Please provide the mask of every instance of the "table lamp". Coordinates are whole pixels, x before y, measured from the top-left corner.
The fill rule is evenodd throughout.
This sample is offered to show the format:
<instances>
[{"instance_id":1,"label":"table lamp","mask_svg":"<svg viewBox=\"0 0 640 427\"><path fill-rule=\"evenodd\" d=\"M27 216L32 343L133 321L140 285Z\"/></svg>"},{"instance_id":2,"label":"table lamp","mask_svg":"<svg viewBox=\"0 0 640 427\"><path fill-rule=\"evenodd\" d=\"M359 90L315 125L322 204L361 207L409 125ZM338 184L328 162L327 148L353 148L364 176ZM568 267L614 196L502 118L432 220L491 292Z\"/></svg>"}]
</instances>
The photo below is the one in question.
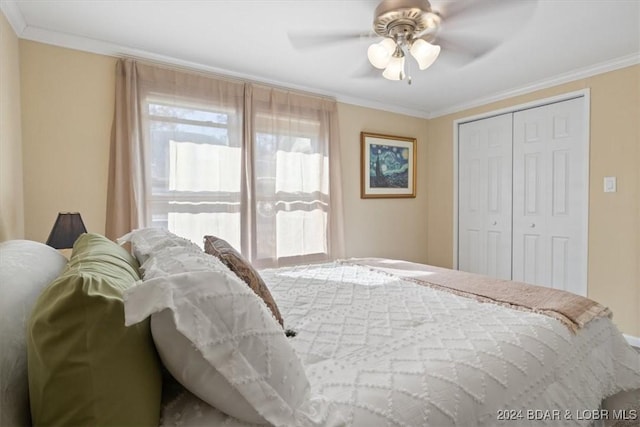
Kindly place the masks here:
<instances>
[{"instance_id":1,"label":"table lamp","mask_svg":"<svg viewBox=\"0 0 640 427\"><path fill-rule=\"evenodd\" d=\"M75 241L80 235L87 232L86 228L79 212L72 213L68 212L65 213L59 213L48 238L46 244L56 249L67 249L72 248Z\"/></svg>"}]
</instances>

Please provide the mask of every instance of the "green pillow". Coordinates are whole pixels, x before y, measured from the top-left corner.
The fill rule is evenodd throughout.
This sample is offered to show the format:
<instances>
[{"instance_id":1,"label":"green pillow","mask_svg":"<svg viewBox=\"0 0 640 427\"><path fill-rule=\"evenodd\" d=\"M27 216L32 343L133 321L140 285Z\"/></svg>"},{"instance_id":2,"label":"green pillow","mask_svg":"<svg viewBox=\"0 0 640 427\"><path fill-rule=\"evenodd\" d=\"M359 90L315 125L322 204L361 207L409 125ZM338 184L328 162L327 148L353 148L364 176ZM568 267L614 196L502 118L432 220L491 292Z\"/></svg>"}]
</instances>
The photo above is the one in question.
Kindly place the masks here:
<instances>
[{"instance_id":1,"label":"green pillow","mask_svg":"<svg viewBox=\"0 0 640 427\"><path fill-rule=\"evenodd\" d=\"M137 262L127 251L104 237L96 234L84 234L76 241L70 261L62 274L43 291L35 305L29 322L27 341L30 402L34 426L153 426L159 425L161 394L161 368L151 335L148 321L129 327L124 327L123 291L140 279Z\"/></svg>"}]
</instances>

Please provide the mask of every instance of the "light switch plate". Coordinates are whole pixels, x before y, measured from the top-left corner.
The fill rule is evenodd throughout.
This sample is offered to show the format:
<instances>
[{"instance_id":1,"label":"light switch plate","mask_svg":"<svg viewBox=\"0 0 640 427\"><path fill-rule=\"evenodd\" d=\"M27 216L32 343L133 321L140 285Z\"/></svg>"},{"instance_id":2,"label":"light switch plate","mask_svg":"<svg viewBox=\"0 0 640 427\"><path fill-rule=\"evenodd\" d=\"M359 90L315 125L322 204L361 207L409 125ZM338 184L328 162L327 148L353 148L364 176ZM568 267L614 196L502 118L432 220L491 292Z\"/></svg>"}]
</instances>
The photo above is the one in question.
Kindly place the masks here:
<instances>
[{"instance_id":1,"label":"light switch plate","mask_svg":"<svg viewBox=\"0 0 640 427\"><path fill-rule=\"evenodd\" d=\"M610 176L608 177L604 177L604 192L616 192L617 188L616 176Z\"/></svg>"}]
</instances>

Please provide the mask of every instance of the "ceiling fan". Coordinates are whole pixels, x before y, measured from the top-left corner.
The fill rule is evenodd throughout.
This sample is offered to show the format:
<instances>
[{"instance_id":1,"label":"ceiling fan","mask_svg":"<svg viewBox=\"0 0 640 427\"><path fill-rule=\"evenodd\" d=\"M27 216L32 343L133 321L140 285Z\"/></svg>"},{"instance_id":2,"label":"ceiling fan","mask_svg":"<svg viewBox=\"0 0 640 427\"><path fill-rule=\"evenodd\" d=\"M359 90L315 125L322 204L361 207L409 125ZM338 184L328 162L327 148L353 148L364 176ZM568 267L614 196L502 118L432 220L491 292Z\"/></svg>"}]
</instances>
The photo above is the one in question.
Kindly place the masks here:
<instances>
[{"instance_id":1,"label":"ceiling fan","mask_svg":"<svg viewBox=\"0 0 640 427\"><path fill-rule=\"evenodd\" d=\"M440 54L441 46L432 43L440 27L441 21L440 15L432 11L431 6L428 0L383 0L376 8L374 14L373 28L376 34L383 37L382 41L370 45L367 52L368 60L374 67L384 70L382 74L388 80L405 80L405 56L407 51L416 59L420 70L424 70L433 64Z\"/></svg>"},{"instance_id":2,"label":"ceiling fan","mask_svg":"<svg viewBox=\"0 0 640 427\"><path fill-rule=\"evenodd\" d=\"M305 48L341 41L348 39L382 37L382 40L371 44L366 53L372 67L383 70L382 76L393 81L407 80L411 85L411 77L405 70L406 57L410 55L417 61L419 70L425 70L439 58L441 51L458 57L458 62L467 63L484 55L504 41L505 34L490 36L487 31L492 22L491 18L508 9L509 13L516 8L523 9L527 8L526 16L532 16L531 6L536 6L537 0L460 0L444 2L442 11L433 10L429 0L384 0L379 3L374 12L373 23L373 32L356 34L302 35L288 35L294 47ZM506 19L503 14L502 21L510 21L511 14Z\"/></svg>"}]
</instances>

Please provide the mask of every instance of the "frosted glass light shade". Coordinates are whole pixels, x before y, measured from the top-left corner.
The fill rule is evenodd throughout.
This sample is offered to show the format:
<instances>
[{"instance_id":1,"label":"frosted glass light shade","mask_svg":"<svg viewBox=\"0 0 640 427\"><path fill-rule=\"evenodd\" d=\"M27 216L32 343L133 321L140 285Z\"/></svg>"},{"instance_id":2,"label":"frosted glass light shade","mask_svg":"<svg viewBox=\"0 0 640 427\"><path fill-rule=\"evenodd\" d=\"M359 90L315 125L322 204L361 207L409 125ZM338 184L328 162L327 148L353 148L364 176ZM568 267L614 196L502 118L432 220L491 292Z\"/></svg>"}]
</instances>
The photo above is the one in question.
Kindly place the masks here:
<instances>
[{"instance_id":1,"label":"frosted glass light shade","mask_svg":"<svg viewBox=\"0 0 640 427\"><path fill-rule=\"evenodd\" d=\"M389 80L403 80L405 76L404 69L405 56L393 56L390 61L388 65L383 73L383 77Z\"/></svg>"},{"instance_id":2,"label":"frosted glass light shade","mask_svg":"<svg viewBox=\"0 0 640 427\"><path fill-rule=\"evenodd\" d=\"M389 38L384 38L381 42L370 45L367 52L368 58L371 64L375 67L379 69L384 69L390 63L391 57L395 50L396 44L393 40Z\"/></svg>"},{"instance_id":3,"label":"frosted glass light shade","mask_svg":"<svg viewBox=\"0 0 640 427\"><path fill-rule=\"evenodd\" d=\"M415 58L418 63L420 70L424 70L433 64L438 57L441 49L439 45L434 45L422 39L416 39L412 44L410 50L411 55Z\"/></svg>"}]
</instances>

